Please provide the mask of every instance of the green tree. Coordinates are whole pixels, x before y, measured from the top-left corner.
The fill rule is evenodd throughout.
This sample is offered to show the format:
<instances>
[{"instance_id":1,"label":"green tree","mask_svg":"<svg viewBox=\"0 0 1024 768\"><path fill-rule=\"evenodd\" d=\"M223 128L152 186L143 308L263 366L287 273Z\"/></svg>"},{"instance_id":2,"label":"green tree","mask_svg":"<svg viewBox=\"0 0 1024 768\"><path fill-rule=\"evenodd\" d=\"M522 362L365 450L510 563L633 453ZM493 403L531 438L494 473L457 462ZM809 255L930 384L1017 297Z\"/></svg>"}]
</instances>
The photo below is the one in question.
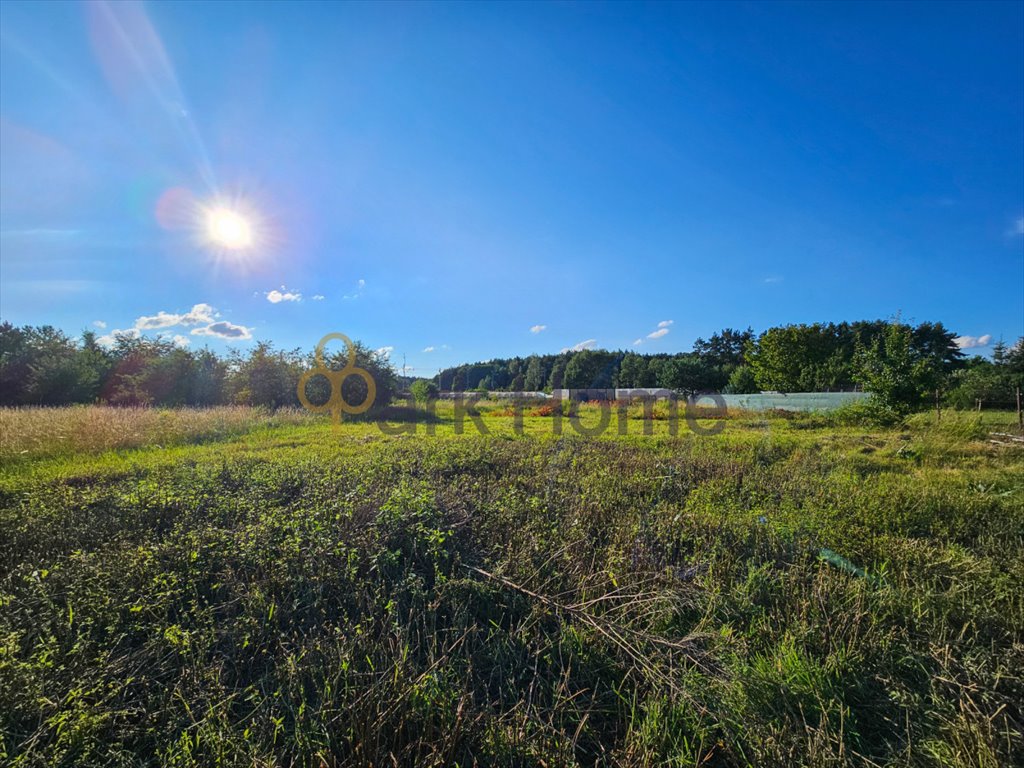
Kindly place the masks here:
<instances>
[{"instance_id":1,"label":"green tree","mask_svg":"<svg viewBox=\"0 0 1024 768\"><path fill-rule=\"evenodd\" d=\"M572 389L601 388L610 388L612 384L616 357L611 353L601 350L591 350L587 349L574 353L565 368L565 387Z\"/></svg>"},{"instance_id":2,"label":"green tree","mask_svg":"<svg viewBox=\"0 0 1024 768\"><path fill-rule=\"evenodd\" d=\"M1020 337L1014 346L1005 353L1004 361L1005 371L1009 376L1013 377L1019 381L1021 377L1024 377L1024 337Z\"/></svg>"},{"instance_id":3,"label":"green tree","mask_svg":"<svg viewBox=\"0 0 1024 768\"><path fill-rule=\"evenodd\" d=\"M564 354L557 357L553 363L547 389L552 390L564 388L565 382L565 373L568 360Z\"/></svg>"},{"instance_id":4,"label":"green tree","mask_svg":"<svg viewBox=\"0 0 1024 768\"><path fill-rule=\"evenodd\" d=\"M438 387L433 381L425 379L419 379L414 381L410 388L411 393L416 401L420 403L424 403L437 397L438 393Z\"/></svg>"},{"instance_id":5,"label":"green tree","mask_svg":"<svg viewBox=\"0 0 1024 768\"><path fill-rule=\"evenodd\" d=\"M896 322L888 326L883 337L877 338L871 346L859 345L854 358L856 379L871 393L883 407L897 414L905 414L923 405L928 394L938 385L937 361L933 356L916 352L912 347L912 331L909 326Z\"/></svg>"},{"instance_id":6,"label":"green tree","mask_svg":"<svg viewBox=\"0 0 1024 768\"><path fill-rule=\"evenodd\" d=\"M662 365L662 385L675 390L690 393L705 391L707 379L704 364L698 355L692 353L677 355Z\"/></svg>"},{"instance_id":7,"label":"green tree","mask_svg":"<svg viewBox=\"0 0 1024 768\"><path fill-rule=\"evenodd\" d=\"M373 408L384 407L392 401L399 388L399 379L396 371L387 357L378 354L358 341L353 341L355 366L367 371L373 379L376 391ZM359 375L347 376L342 384L342 395L345 401L352 405L363 403L367 395L367 384ZM348 363L348 351L342 349L326 356L325 364L333 370L342 370ZM321 398L313 399L313 394L307 389L311 402L325 402L328 395L326 391ZM323 377L314 377L310 384L316 381L324 382ZM312 355L307 359L307 364L311 366L314 362Z\"/></svg>"},{"instance_id":8,"label":"green tree","mask_svg":"<svg viewBox=\"0 0 1024 768\"><path fill-rule=\"evenodd\" d=\"M227 402L225 389L228 375L227 363L206 348L195 353L192 362L191 387L189 404L195 406L210 406Z\"/></svg>"},{"instance_id":9,"label":"green tree","mask_svg":"<svg viewBox=\"0 0 1024 768\"><path fill-rule=\"evenodd\" d=\"M275 349L270 342L260 341L249 353L247 357L236 356L232 368L231 387L234 394L234 401L241 404L274 408L285 406L299 406L297 387L299 377L310 361L304 359L297 351L289 352ZM310 394L311 402L322 402L315 398Z\"/></svg>"},{"instance_id":10,"label":"green tree","mask_svg":"<svg viewBox=\"0 0 1024 768\"><path fill-rule=\"evenodd\" d=\"M745 360L752 369L759 389L785 392L812 391L827 388L834 372L834 356L838 348L837 332L835 326L813 325L790 325L771 328L760 335L756 342L748 342Z\"/></svg>"},{"instance_id":11,"label":"green tree","mask_svg":"<svg viewBox=\"0 0 1024 768\"><path fill-rule=\"evenodd\" d=\"M633 388L651 386L648 382L648 362L646 357L630 351L624 355L620 364L617 379L617 386L624 388Z\"/></svg>"},{"instance_id":12,"label":"green tree","mask_svg":"<svg viewBox=\"0 0 1024 768\"><path fill-rule=\"evenodd\" d=\"M19 328L6 321L0 324L0 405L18 405L26 402L28 379L32 358L31 349L28 341L26 329Z\"/></svg>"},{"instance_id":13,"label":"green tree","mask_svg":"<svg viewBox=\"0 0 1024 768\"><path fill-rule=\"evenodd\" d=\"M974 408L979 404L1009 404L1013 398L1012 387L1009 380L1002 372L999 365L979 357L967 362L964 368L955 372L950 381L952 386L946 397L946 403L954 407L968 409Z\"/></svg>"},{"instance_id":14,"label":"green tree","mask_svg":"<svg viewBox=\"0 0 1024 768\"><path fill-rule=\"evenodd\" d=\"M705 340L699 337L695 343L693 350L700 360L701 366L699 389L706 391L720 391L726 386L733 371L745 363L745 353L748 343L755 338L751 327L743 331L727 328Z\"/></svg>"},{"instance_id":15,"label":"green tree","mask_svg":"<svg viewBox=\"0 0 1024 768\"><path fill-rule=\"evenodd\" d=\"M745 394L758 393L759 391L754 373L750 366L742 365L733 370L730 376L729 381L725 389L725 393L736 394Z\"/></svg>"},{"instance_id":16,"label":"green tree","mask_svg":"<svg viewBox=\"0 0 1024 768\"><path fill-rule=\"evenodd\" d=\"M525 390L532 391L539 391L543 389L545 382L545 376L543 362L539 356L533 355L528 360L523 386Z\"/></svg>"},{"instance_id":17,"label":"green tree","mask_svg":"<svg viewBox=\"0 0 1024 768\"><path fill-rule=\"evenodd\" d=\"M955 342L956 334L946 329L941 322L923 322L913 328L911 335L911 347L918 358L929 360L935 370L944 373L949 373L964 366L965 355Z\"/></svg>"}]
</instances>

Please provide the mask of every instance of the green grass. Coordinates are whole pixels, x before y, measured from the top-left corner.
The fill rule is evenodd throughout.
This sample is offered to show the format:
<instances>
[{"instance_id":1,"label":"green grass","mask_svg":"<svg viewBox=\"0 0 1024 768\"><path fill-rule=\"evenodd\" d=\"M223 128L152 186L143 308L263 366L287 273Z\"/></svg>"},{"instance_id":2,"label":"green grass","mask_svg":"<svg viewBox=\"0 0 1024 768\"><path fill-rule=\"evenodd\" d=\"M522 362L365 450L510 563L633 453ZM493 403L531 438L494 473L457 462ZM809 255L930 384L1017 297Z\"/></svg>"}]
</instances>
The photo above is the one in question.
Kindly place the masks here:
<instances>
[{"instance_id":1,"label":"green grass","mask_svg":"<svg viewBox=\"0 0 1024 768\"><path fill-rule=\"evenodd\" d=\"M450 406L441 406L433 434L383 435L375 423L276 422L211 440L205 428L171 446L9 454L0 464L0 760L10 765L254 765L371 766L1010 765L1024 762L1021 703L1024 699L1024 450L988 442L988 432L1012 429L1013 415L922 414L893 430L835 425L822 416L738 415L717 436L669 435L667 421L629 421L629 434L589 439L552 433L551 417L527 416L519 436L503 405L484 408L490 435L456 434Z\"/></svg>"}]
</instances>

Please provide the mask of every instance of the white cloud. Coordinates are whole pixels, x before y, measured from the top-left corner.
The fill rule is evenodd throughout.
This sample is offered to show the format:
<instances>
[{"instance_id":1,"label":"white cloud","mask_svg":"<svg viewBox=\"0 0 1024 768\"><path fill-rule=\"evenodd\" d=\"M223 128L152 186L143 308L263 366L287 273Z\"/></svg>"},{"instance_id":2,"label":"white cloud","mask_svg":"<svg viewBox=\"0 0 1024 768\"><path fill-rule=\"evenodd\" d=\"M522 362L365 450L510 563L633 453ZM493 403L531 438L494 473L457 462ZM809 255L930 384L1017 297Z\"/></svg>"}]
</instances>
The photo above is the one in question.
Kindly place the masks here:
<instances>
[{"instance_id":1,"label":"white cloud","mask_svg":"<svg viewBox=\"0 0 1024 768\"><path fill-rule=\"evenodd\" d=\"M576 352L591 349L596 345L596 339L589 339L580 342L571 347L564 348L560 351L563 353L571 351Z\"/></svg>"},{"instance_id":2,"label":"white cloud","mask_svg":"<svg viewBox=\"0 0 1024 768\"><path fill-rule=\"evenodd\" d=\"M428 346L424 348L423 352L428 353L436 351L434 346Z\"/></svg>"},{"instance_id":3,"label":"white cloud","mask_svg":"<svg viewBox=\"0 0 1024 768\"><path fill-rule=\"evenodd\" d=\"M1017 235L1024 235L1024 217L1016 219L1015 226L1013 232Z\"/></svg>"},{"instance_id":4,"label":"white cloud","mask_svg":"<svg viewBox=\"0 0 1024 768\"><path fill-rule=\"evenodd\" d=\"M657 339L662 337L666 335L670 332L670 329L666 327L662 327L658 329L647 335L647 339Z\"/></svg>"},{"instance_id":5,"label":"white cloud","mask_svg":"<svg viewBox=\"0 0 1024 768\"><path fill-rule=\"evenodd\" d=\"M178 325L199 325L203 323L212 323L217 315L216 310L208 304L202 303L193 306L189 312L182 314L176 314L160 311L154 316L143 316L136 319L134 326L136 330L149 330L172 327Z\"/></svg>"},{"instance_id":6,"label":"white cloud","mask_svg":"<svg viewBox=\"0 0 1024 768\"><path fill-rule=\"evenodd\" d=\"M954 343L961 349L968 349L988 346L991 341L991 334L985 334L979 337L969 336L962 336L954 338Z\"/></svg>"},{"instance_id":7,"label":"white cloud","mask_svg":"<svg viewBox=\"0 0 1024 768\"><path fill-rule=\"evenodd\" d=\"M181 315L159 311L156 315L150 316L142 316L136 319L135 324L136 329L145 330L162 328L175 326L180 324L181 320Z\"/></svg>"},{"instance_id":8,"label":"white cloud","mask_svg":"<svg viewBox=\"0 0 1024 768\"><path fill-rule=\"evenodd\" d=\"M667 328L674 324L674 320L664 320L658 323L658 328Z\"/></svg>"},{"instance_id":9,"label":"white cloud","mask_svg":"<svg viewBox=\"0 0 1024 768\"><path fill-rule=\"evenodd\" d=\"M325 296L318 294L311 296L311 299L315 301L321 301L325 299Z\"/></svg>"},{"instance_id":10,"label":"white cloud","mask_svg":"<svg viewBox=\"0 0 1024 768\"><path fill-rule=\"evenodd\" d=\"M301 301L302 296L300 292L294 291L289 291L285 286L281 286L281 290L273 289L265 294L268 301L275 304L282 302L296 302Z\"/></svg>"},{"instance_id":11,"label":"white cloud","mask_svg":"<svg viewBox=\"0 0 1024 768\"><path fill-rule=\"evenodd\" d=\"M636 346L642 345L643 341L643 339L642 338L638 338L634 340L632 344Z\"/></svg>"},{"instance_id":12,"label":"white cloud","mask_svg":"<svg viewBox=\"0 0 1024 768\"><path fill-rule=\"evenodd\" d=\"M99 329L106 329L107 323L100 320L96 320L91 324L95 327Z\"/></svg>"},{"instance_id":13,"label":"white cloud","mask_svg":"<svg viewBox=\"0 0 1024 768\"><path fill-rule=\"evenodd\" d=\"M117 329L113 330L108 334L98 337L96 341L101 347L110 348L115 345L117 336L126 336L130 338L138 338L141 334L136 328L130 329Z\"/></svg>"},{"instance_id":14,"label":"white cloud","mask_svg":"<svg viewBox=\"0 0 1024 768\"><path fill-rule=\"evenodd\" d=\"M98 339L98 343L107 347L114 346L117 335L127 335L132 338L140 338L140 331L156 330L181 326L196 326L191 331L191 335L216 337L228 340L244 340L252 338L250 328L225 321L216 321L219 314L215 308L205 303L199 303L186 313L178 314L159 311L154 315L137 317L133 328L125 330L114 330ZM170 340L179 347L187 346L190 342L189 338L182 334L174 334ZM95 321L98 328L101 321Z\"/></svg>"},{"instance_id":15,"label":"white cloud","mask_svg":"<svg viewBox=\"0 0 1024 768\"><path fill-rule=\"evenodd\" d=\"M251 329L241 325L238 325L225 321L214 322L202 327L194 328L191 332L192 335L206 336L211 336L227 340L244 340L251 339Z\"/></svg>"},{"instance_id":16,"label":"white cloud","mask_svg":"<svg viewBox=\"0 0 1024 768\"><path fill-rule=\"evenodd\" d=\"M211 323L219 313L209 304L201 303L193 306L192 310L181 317L181 325L199 325L203 323Z\"/></svg>"},{"instance_id":17,"label":"white cloud","mask_svg":"<svg viewBox=\"0 0 1024 768\"><path fill-rule=\"evenodd\" d=\"M384 346L375 350L375 354L380 357L387 360L390 356L391 352L393 352L394 348L393 346Z\"/></svg>"},{"instance_id":18,"label":"white cloud","mask_svg":"<svg viewBox=\"0 0 1024 768\"><path fill-rule=\"evenodd\" d=\"M542 324L538 324L531 327L530 330L531 333L536 334L540 333L546 330L547 326Z\"/></svg>"},{"instance_id":19,"label":"white cloud","mask_svg":"<svg viewBox=\"0 0 1024 768\"><path fill-rule=\"evenodd\" d=\"M779 283L783 281L783 278L779 276L771 276L764 278L763 282L770 284L775 283Z\"/></svg>"}]
</instances>

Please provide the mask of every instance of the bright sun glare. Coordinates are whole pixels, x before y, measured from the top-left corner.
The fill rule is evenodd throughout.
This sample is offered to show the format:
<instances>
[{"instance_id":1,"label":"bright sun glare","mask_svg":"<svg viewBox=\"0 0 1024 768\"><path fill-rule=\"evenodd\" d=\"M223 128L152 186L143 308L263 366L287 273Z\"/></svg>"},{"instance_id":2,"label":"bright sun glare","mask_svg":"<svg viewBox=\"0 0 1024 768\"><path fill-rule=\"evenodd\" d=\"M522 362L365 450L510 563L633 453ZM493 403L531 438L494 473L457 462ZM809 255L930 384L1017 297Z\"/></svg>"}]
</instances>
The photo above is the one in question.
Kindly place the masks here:
<instances>
[{"instance_id":1,"label":"bright sun glare","mask_svg":"<svg viewBox=\"0 0 1024 768\"><path fill-rule=\"evenodd\" d=\"M250 224L245 217L233 210L222 208L218 208L209 212L207 219L207 228L208 234L213 243L226 249L237 250L249 247L252 243L252 232Z\"/></svg>"}]
</instances>

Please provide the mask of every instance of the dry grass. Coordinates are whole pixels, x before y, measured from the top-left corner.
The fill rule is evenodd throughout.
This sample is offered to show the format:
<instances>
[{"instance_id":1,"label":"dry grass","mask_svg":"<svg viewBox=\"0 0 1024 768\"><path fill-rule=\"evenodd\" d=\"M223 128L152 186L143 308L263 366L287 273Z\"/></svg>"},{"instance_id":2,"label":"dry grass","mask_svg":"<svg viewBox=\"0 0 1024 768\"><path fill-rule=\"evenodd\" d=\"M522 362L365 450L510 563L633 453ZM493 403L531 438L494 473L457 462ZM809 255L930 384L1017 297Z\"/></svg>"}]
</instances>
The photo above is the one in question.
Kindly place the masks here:
<instances>
[{"instance_id":1,"label":"dry grass","mask_svg":"<svg viewBox=\"0 0 1024 768\"><path fill-rule=\"evenodd\" d=\"M229 406L204 409L188 409L123 408L99 406L54 408L0 408L0 460L22 457L30 458L76 453L95 453L109 450L130 449L153 445L166 446L220 439L246 432L258 427L269 427L303 422L310 417L298 409L282 409L272 414L262 409L243 406Z\"/></svg>"}]
</instances>

